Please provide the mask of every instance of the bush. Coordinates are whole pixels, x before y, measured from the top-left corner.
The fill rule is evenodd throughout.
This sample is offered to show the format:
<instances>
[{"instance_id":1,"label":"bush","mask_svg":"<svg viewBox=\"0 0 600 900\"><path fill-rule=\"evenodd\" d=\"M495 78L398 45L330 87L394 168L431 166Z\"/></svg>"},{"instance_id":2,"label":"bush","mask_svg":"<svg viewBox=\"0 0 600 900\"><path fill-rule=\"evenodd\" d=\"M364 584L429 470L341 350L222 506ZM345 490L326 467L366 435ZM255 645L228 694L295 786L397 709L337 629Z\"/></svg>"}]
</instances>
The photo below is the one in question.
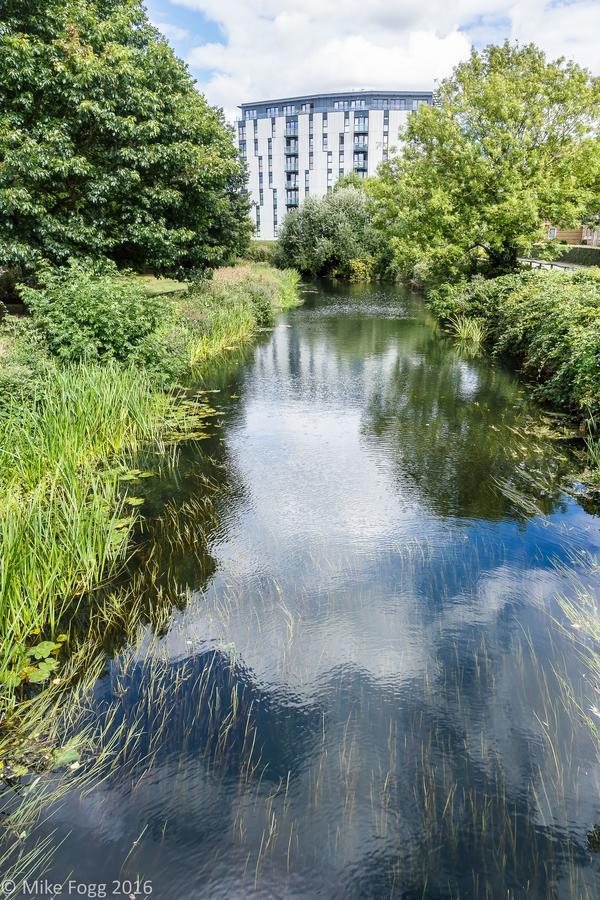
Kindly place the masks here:
<instances>
[{"instance_id":1,"label":"bush","mask_svg":"<svg viewBox=\"0 0 600 900\"><path fill-rule=\"evenodd\" d=\"M375 267L375 259L371 256L359 258L350 259L348 263L348 277L351 282L368 282L373 279Z\"/></svg>"},{"instance_id":2,"label":"bush","mask_svg":"<svg viewBox=\"0 0 600 900\"><path fill-rule=\"evenodd\" d=\"M246 288L253 310L257 327L269 327L273 325L275 321L275 291L272 285L265 283L253 283L249 282Z\"/></svg>"},{"instance_id":3,"label":"bush","mask_svg":"<svg viewBox=\"0 0 600 900\"><path fill-rule=\"evenodd\" d=\"M276 241L263 241L254 240L250 244L244 254L244 259L253 262L263 262L273 264L275 256L276 246Z\"/></svg>"},{"instance_id":4,"label":"bush","mask_svg":"<svg viewBox=\"0 0 600 900\"><path fill-rule=\"evenodd\" d=\"M2 417L9 405L15 403L26 404L34 395L39 397L45 380L44 376L50 367L50 362L42 339L30 319L7 316L0 327L0 417Z\"/></svg>"},{"instance_id":5,"label":"bush","mask_svg":"<svg viewBox=\"0 0 600 900\"><path fill-rule=\"evenodd\" d=\"M84 360L111 359L126 363L136 358L144 341L168 320L173 308L170 300L162 295L151 296L142 284L119 273L114 265L108 264L100 274L94 269L72 261L68 267L42 270L39 276L40 288L20 287L22 298L32 314L35 327L44 337L50 352L64 362Z\"/></svg>"},{"instance_id":6,"label":"bush","mask_svg":"<svg viewBox=\"0 0 600 900\"><path fill-rule=\"evenodd\" d=\"M579 246L571 246L559 257L559 261L571 263L575 265L592 266L600 266L600 247L586 246L583 245Z\"/></svg>"},{"instance_id":7,"label":"bush","mask_svg":"<svg viewBox=\"0 0 600 900\"><path fill-rule=\"evenodd\" d=\"M447 321L456 316L477 317L485 321L495 354L506 353L520 360L525 373L540 383L535 391L539 397L565 409L596 417L600 416L600 273L583 271L575 273L538 270L486 280L480 277L466 284L445 287L431 294L430 303L437 316Z\"/></svg>"},{"instance_id":8,"label":"bush","mask_svg":"<svg viewBox=\"0 0 600 900\"><path fill-rule=\"evenodd\" d=\"M275 262L280 267L292 267L311 276L332 276L351 277L351 261L377 257L381 249L382 239L371 223L369 200L364 190L349 186L332 192L321 198L308 197L299 209L288 214L283 223L278 241Z\"/></svg>"}]
</instances>

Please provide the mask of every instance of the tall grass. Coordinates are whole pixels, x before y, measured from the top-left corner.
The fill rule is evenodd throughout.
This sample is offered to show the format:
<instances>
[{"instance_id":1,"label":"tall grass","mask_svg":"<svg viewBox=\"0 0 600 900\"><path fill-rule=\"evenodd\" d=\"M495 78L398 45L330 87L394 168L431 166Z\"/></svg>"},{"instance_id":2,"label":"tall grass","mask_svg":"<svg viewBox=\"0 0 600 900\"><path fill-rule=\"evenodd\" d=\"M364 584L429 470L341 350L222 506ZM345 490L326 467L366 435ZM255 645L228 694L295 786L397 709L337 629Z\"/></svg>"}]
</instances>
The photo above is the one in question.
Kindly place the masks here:
<instances>
[{"instance_id":1,"label":"tall grass","mask_svg":"<svg viewBox=\"0 0 600 900\"><path fill-rule=\"evenodd\" d=\"M191 413L177 403L173 394L157 388L164 365L149 358L147 370L110 363L81 363L61 368L42 354L43 365L13 368L18 383L27 381L27 391L15 390L14 395L1 398L0 467L0 724L24 695L28 681L38 683L41 677L28 653L37 642L57 639L56 631L66 612L77 606L77 599L116 573L126 559L130 534L137 518L120 493L119 480L127 468L127 459L144 442L159 439L164 432L180 429L183 434ZM221 271L211 283L191 290L178 301L177 334L173 337L173 351L189 357L173 370L181 372L247 339L266 321L274 320L274 309L296 303L297 273L279 272L266 266L250 265ZM8 331L0 362L0 376L12 357L21 359L24 347L34 358L38 351L26 329L22 335ZM156 335L156 353L165 351ZM55 667L52 661L46 680Z\"/></svg>"},{"instance_id":2,"label":"tall grass","mask_svg":"<svg viewBox=\"0 0 600 900\"><path fill-rule=\"evenodd\" d=\"M14 684L29 636L36 630L53 637L56 624L71 599L89 590L124 559L133 517L125 513L119 497L119 461L143 442L159 435L166 422L174 399L155 389L143 373L114 366L80 365L70 368L49 370L46 382L37 384L37 394L25 405L17 399L5 406L0 451L0 674L3 681L3 707L15 703Z\"/></svg>"},{"instance_id":3,"label":"tall grass","mask_svg":"<svg viewBox=\"0 0 600 900\"><path fill-rule=\"evenodd\" d=\"M189 329L190 364L194 367L228 349L247 340L261 327L274 324L276 311L290 308L298 303L298 273L293 270L277 270L262 264L256 263L221 269L216 272L213 281L190 290L180 304L183 320Z\"/></svg>"},{"instance_id":4,"label":"tall grass","mask_svg":"<svg viewBox=\"0 0 600 900\"><path fill-rule=\"evenodd\" d=\"M463 315L457 315L450 318L449 323L449 328L452 334L460 341L474 349L480 349L485 341L487 334L487 328L484 321L480 318Z\"/></svg>"}]
</instances>

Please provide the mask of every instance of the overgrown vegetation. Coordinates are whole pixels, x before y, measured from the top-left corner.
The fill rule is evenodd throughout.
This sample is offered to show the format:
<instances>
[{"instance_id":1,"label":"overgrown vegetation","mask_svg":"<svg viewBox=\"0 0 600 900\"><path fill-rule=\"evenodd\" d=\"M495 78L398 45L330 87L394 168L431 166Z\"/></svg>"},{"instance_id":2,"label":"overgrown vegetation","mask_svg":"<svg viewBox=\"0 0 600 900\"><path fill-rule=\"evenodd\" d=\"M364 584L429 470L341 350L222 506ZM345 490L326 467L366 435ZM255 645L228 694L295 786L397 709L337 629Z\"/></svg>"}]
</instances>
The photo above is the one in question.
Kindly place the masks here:
<instances>
[{"instance_id":1,"label":"overgrown vegetation","mask_svg":"<svg viewBox=\"0 0 600 900\"><path fill-rule=\"evenodd\" d=\"M539 398L578 415L582 419L597 418L600 410L600 276L594 271L580 271L572 274L556 271L534 270L487 280L479 276L466 283L445 286L431 293L429 300L433 310L440 319L448 321L455 320L485 322L488 344L494 354L507 353L519 361L524 375L536 383L535 392Z\"/></svg>"},{"instance_id":2,"label":"overgrown vegetation","mask_svg":"<svg viewBox=\"0 0 600 900\"><path fill-rule=\"evenodd\" d=\"M276 261L280 265L293 267L310 276L325 276L349 278L353 280L369 280L383 270L378 258L384 256L382 238L372 225L368 197L364 190L353 185L346 186L342 183L337 189L321 198L308 197L297 211L290 212L284 220L277 245Z\"/></svg>"},{"instance_id":3,"label":"overgrown vegetation","mask_svg":"<svg viewBox=\"0 0 600 900\"><path fill-rule=\"evenodd\" d=\"M40 290L24 289L31 319L6 319L0 331L0 486L0 684L0 721L32 685L47 681L56 676L63 641L56 629L62 614L102 580L113 576L126 557L129 536L135 523L138 499L123 490L132 454L145 442L198 430L196 418L202 411L184 401L181 395L162 389L208 358L251 336L259 328L273 324L276 309L297 303L297 274L255 265L220 270L213 281L191 287L186 293L149 297L145 285L111 270L102 274L76 266L44 275Z\"/></svg>"}]
</instances>

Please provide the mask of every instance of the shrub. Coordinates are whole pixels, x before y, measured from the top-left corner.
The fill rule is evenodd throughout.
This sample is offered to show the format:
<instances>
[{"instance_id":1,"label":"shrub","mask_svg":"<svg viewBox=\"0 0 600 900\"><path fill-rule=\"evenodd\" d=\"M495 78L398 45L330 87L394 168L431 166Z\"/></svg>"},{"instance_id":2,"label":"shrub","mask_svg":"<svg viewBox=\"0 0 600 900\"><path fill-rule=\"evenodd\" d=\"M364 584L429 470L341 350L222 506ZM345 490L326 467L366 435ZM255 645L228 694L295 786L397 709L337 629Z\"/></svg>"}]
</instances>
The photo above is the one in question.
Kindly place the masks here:
<instances>
[{"instance_id":1,"label":"shrub","mask_svg":"<svg viewBox=\"0 0 600 900\"><path fill-rule=\"evenodd\" d=\"M142 344L157 328L166 322L172 309L172 303L162 295L150 296L142 284L119 273L114 265L108 264L101 273L72 260L68 267L43 269L39 276L40 288L21 286L21 295L32 315L36 328L45 338L50 352L65 362L111 358L121 362L128 362L136 358Z\"/></svg>"},{"instance_id":2,"label":"shrub","mask_svg":"<svg viewBox=\"0 0 600 900\"><path fill-rule=\"evenodd\" d=\"M272 285L264 283L248 283L246 288L253 310L257 327L269 327L273 325L275 321L275 292Z\"/></svg>"},{"instance_id":3,"label":"shrub","mask_svg":"<svg viewBox=\"0 0 600 900\"><path fill-rule=\"evenodd\" d=\"M597 417L600 413L600 273L581 271L574 273L537 270L486 280L479 277L466 284L445 287L432 293L430 300L434 312L442 319L464 316L484 319L495 354L505 352L520 360L525 374L539 382L536 392L539 397L566 409Z\"/></svg>"},{"instance_id":4,"label":"shrub","mask_svg":"<svg viewBox=\"0 0 600 900\"><path fill-rule=\"evenodd\" d=\"M380 235L372 225L368 197L364 190L349 186L332 192L321 198L308 197L299 209L288 214L283 223L277 245L276 264L281 267L293 267L310 276L320 275L350 277L352 260L366 259L379 253L382 242Z\"/></svg>"},{"instance_id":5,"label":"shrub","mask_svg":"<svg viewBox=\"0 0 600 900\"><path fill-rule=\"evenodd\" d=\"M348 263L348 277L351 282L370 282L373 278L375 267L375 260L371 255L366 257L350 259Z\"/></svg>"},{"instance_id":6,"label":"shrub","mask_svg":"<svg viewBox=\"0 0 600 900\"><path fill-rule=\"evenodd\" d=\"M250 244L244 254L244 259L254 262L263 262L272 264L274 262L276 247L276 241L263 241L254 240Z\"/></svg>"},{"instance_id":7,"label":"shrub","mask_svg":"<svg viewBox=\"0 0 600 900\"><path fill-rule=\"evenodd\" d=\"M35 395L39 397L41 388L45 380L42 376L46 373L50 365L43 341L30 319L7 316L0 327L0 417L4 416L9 405L16 402L23 404Z\"/></svg>"}]
</instances>

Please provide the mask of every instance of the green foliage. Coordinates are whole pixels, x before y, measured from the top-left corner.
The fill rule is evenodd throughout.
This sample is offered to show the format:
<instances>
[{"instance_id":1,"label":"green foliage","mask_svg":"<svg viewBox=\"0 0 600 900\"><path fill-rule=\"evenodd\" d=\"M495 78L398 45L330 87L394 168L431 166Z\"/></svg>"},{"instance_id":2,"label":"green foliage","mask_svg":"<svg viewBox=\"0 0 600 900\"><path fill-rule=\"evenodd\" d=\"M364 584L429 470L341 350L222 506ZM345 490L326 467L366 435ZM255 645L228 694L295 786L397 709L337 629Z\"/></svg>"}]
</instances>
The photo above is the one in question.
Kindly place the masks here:
<instances>
[{"instance_id":1,"label":"green foliage","mask_svg":"<svg viewBox=\"0 0 600 900\"><path fill-rule=\"evenodd\" d=\"M329 193L322 198L308 197L297 211L293 211L285 217L279 236L276 260L278 265L293 267L310 276L326 275L348 277L351 273L351 260L362 259L377 254L381 242L379 236L372 226L367 193L351 185Z\"/></svg>"},{"instance_id":2,"label":"green foliage","mask_svg":"<svg viewBox=\"0 0 600 900\"><path fill-rule=\"evenodd\" d=\"M71 257L108 258L137 269L152 267L157 274L182 273L192 277L244 251L251 229L244 171L221 111L210 107L198 92L187 70L149 20L140 0L50 0L42 4L27 0L3 0L0 28L0 266L21 267L26 273L36 269L44 259L61 266Z\"/></svg>"},{"instance_id":3,"label":"green foliage","mask_svg":"<svg viewBox=\"0 0 600 900\"><path fill-rule=\"evenodd\" d=\"M69 266L57 269L45 268L39 274L40 288L21 286L22 298L32 314L35 326L45 339L49 350L63 362L111 358L123 363L131 361L136 357L143 341L163 324L171 309L170 301L163 295L150 295L144 287L133 278L119 275L114 264L107 266L100 275L94 269L72 261Z\"/></svg>"},{"instance_id":4,"label":"green foliage","mask_svg":"<svg viewBox=\"0 0 600 900\"><path fill-rule=\"evenodd\" d=\"M469 283L450 286L432 293L430 303L435 313L445 321L455 317L476 318L485 322L495 354L506 353L521 361L524 373L539 384L535 391L539 397L567 410L577 412L583 417L600 415L600 273L581 271L571 274L558 271L535 270L488 280L478 276Z\"/></svg>"},{"instance_id":5,"label":"green foliage","mask_svg":"<svg viewBox=\"0 0 600 900\"><path fill-rule=\"evenodd\" d=\"M252 240L244 254L244 259L254 262L261 262L273 264L275 259L276 245L276 241L268 241Z\"/></svg>"},{"instance_id":6,"label":"green foliage","mask_svg":"<svg viewBox=\"0 0 600 900\"><path fill-rule=\"evenodd\" d=\"M487 334L487 328L485 323L480 317L471 317L463 315L450 316L449 323L449 327L452 334L460 341L470 346L475 349L479 349L485 341Z\"/></svg>"},{"instance_id":7,"label":"green foliage","mask_svg":"<svg viewBox=\"0 0 600 900\"><path fill-rule=\"evenodd\" d=\"M375 222L391 246L401 275L429 286L478 272L493 275L515 270L518 256L527 254L540 235L544 219L561 225L575 224L592 201L600 169L600 141L594 134L600 107L600 82L574 63L561 60L549 62L537 47L504 44L473 52L439 88L435 107L423 105L410 117L401 138L405 141L401 155L382 165L379 178L366 183L375 204Z\"/></svg>"},{"instance_id":8,"label":"green foliage","mask_svg":"<svg viewBox=\"0 0 600 900\"><path fill-rule=\"evenodd\" d=\"M22 404L31 402L38 393L49 364L48 355L42 338L29 318L17 318L8 316L0 325L0 422L7 413L8 406L16 402Z\"/></svg>"},{"instance_id":9,"label":"green foliage","mask_svg":"<svg viewBox=\"0 0 600 900\"><path fill-rule=\"evenodd\" d=\"M600 266L600 247L586 246L571 246L563 248L563 252L559 255L558 260L576 265L591 266Z\"/></svg>"},{"instance_id":10,"label":"green foliage","mask_svg":"<svg viewBox=\"0 0 600 900\"><path fill-rule=\"evenodd\" d=\"M351 259L348 262L348 277L351 282L368 282L372 280L375 274L376 268L376 259L372 256L366 256L366 257Z\"/></svg>"}]
</instances>

